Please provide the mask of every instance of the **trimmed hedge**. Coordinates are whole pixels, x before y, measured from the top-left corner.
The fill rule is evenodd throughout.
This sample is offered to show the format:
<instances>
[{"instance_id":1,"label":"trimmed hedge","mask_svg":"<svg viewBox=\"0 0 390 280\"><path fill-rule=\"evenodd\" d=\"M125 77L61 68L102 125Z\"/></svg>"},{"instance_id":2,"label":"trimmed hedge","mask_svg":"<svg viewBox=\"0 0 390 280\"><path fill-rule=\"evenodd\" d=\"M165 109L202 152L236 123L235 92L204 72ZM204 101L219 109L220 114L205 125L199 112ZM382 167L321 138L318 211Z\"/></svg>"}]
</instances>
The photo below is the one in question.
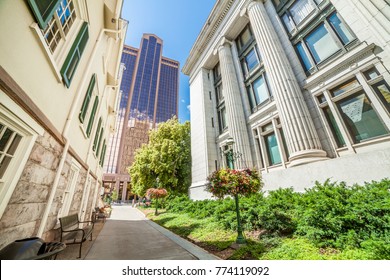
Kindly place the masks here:
<instances>
[{"instance_id":1,"label":"trimmed hedge","mask_svg":"<svg viewBox=\"0 0 390 280\"><path fill-rule=\"evenodd\" d=\"M313 188L307 189L305 193L294 192L292 188L273 190L266 195L260 193L247 197L240 197L240 209L243 227L246 231L257 230L265 230L269 235L298 237L298 239L282 246L297 246L303 242L308 242L317 248L335 248L354 258L372 256L369 258L390 259L390 179L385 179L378 182L373 182L360 185L348 186L344 183L333 183L328 180L322 184L317 182ZM176 213L185 213L194 218L211 218L222 225L224 229L236 230L237 225L234 200L230 198L217 200L192 201L187 197L181 196L168 199L166 205L167 212Z\"/></svg>"}]
</instances>

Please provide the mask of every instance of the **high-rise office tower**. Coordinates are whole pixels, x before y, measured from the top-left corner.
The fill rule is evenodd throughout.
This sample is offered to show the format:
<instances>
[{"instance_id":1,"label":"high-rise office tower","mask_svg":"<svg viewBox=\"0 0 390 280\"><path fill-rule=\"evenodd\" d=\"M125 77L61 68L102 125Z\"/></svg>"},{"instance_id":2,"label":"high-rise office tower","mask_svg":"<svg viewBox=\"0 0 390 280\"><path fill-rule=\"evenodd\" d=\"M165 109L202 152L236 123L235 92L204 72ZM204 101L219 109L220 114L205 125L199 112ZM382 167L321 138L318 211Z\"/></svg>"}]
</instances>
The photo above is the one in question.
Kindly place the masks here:
<instances>
[{"instance_id":1,"label":"high-rise office tower","mask_svg":"<svg viewBox=\"0 0 390 280\"><path fill-rule=\"evenodd\" d=\"M140 48L138 49L128 46L124 46L122 57L122 63L125 69L123 74L120 88L122 96L117 109L117 113L116 132L111 138L108 145L104 169L106 173L103 178L106 187L111 189L115 187L118 192L118 198L122 200L127 200L131 194L127 190L127 186L130 181L130 177L127 170L134 160L135 151L148 141L148 134L149 130L156 128L158 123L166 121L177 114L178 108L178 90L179 62L162 56L163 41L155 35L149 34L145 34L142 38Z\"/></svg>"}]
</instances>

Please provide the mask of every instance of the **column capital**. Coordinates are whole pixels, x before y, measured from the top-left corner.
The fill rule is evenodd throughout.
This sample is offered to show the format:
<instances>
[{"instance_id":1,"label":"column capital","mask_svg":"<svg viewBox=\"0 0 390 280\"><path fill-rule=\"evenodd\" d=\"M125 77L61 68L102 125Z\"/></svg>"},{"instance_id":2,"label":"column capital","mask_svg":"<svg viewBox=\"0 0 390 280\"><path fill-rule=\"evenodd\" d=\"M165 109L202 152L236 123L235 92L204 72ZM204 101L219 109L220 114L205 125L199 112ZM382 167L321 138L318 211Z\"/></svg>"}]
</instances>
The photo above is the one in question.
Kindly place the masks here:
<instances>
[{"instance_id":1,"label":"column capital","mask_svg":"<svg viewBox=\"0 0 390 280\"><path fill-rule=\"evenodd\" d=\"M245 7L246 12L250 12L248 11L250 10L255 6L261 3L262 4L265 2L262 0L252 0L254 1L249 1L249 2Z\"/></svg>"},{"instance_id":2,"label":"column capital","mask_svg":"<svg viewBox=\"0 0 390 280\"><path fill-rule=\"evenodd\" d=\"M221 48L225 47L226 46L230 46L228 47L232 46L233 43L232 40L224 36L219 40L219 41L216 46L213 52L214 55L217 55Z\"/></svg>"},{"instance_id":3,"label":"column capital","mask_svg":"<svg viewBox=\"0 0 390 280\"><path fill-rule=\"evenodd\" d=\"M249 10L251 10L254 6L264 2L263 0L250 0L252 1L248 1L248 3L241 9L240 13L240 17L245 17L249 18Z\"/></svg>"}]
</instances>

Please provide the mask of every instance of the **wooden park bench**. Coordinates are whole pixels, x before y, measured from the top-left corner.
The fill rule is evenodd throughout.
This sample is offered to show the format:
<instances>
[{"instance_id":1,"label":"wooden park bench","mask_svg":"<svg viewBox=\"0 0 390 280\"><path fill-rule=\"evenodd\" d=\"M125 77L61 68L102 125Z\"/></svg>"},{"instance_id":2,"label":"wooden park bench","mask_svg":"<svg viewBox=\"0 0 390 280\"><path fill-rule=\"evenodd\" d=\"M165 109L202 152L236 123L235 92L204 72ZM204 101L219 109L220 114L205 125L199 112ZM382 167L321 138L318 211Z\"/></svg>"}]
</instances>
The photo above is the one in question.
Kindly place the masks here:
<instances>
[{"instance_id":1,"label":"wooden park bench","mask_svg":"<svg viewBox=\"0 0 390 280\"><path fill-rule=\"evenodd\" d=\"M82 244L86 241L89 236L92 241L92 233L94 226L94 221L88 221L80 222L77 214L72 215L66 216L59 218L60 222L61 233L61 237L60 242L64 241L66 245L80 244L79 253L79 258L81 258L81 252ZM80 228L80 224L84 224L85 223L90 223L83 228Z\"/></svg>"}]
</instances>

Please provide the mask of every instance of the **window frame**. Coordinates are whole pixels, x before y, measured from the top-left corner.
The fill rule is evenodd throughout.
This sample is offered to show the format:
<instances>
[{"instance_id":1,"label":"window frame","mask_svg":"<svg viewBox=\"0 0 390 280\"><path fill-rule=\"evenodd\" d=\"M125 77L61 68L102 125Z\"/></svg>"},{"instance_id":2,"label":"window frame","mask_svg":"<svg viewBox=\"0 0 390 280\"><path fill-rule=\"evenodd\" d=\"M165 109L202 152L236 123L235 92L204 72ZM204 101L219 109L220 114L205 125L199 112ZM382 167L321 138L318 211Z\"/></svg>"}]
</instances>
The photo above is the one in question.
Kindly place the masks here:
<instances>
[{"instance_id":1,"label":"window frame","mask_svg":"<svg viewBox=\"0 0 390 280\"><path fill-rule=\"evenodd\" d=\"M289 14L289 9L298 2L294 1L284 1L277 7L277 11L280 20L283 26L306 75L309 76L320 70L332 61L341 55L346 53L358 45L359 40L356 35L346 23L329 0L315 1L317 0L309 0L315 8L306 16L306 18L296 25L293 24L291 32L285 22L284 16ZM309 36L314 34L321 26L321 24L329 37L338 48L335 52L317 61L313 52L306 41ZM342 25L346 28L347 32L353 37L349 42L344 44L342 37L339 33L338 29L333 26L330 18L336 15Z\"/></svg>"},{"instance_id":2,"label":"window frame","mask_svg":"<svg viewBox=\"0 0 390 280\"><path fill-rule=\"evenodd\" d=\"M72 173L72 177L70 181L69 179L63 192L61 204L62 203L61 209L60 207L57 217L60 218L65 216L69 214L70 209L76 189L77 183L79 179L80 176L81 166L78 162L73 159L72 160L71 166L69 169L68 178Z\"/></svg>"},{"instance_id":3,"label":"window frame","mask_svg":"<svg viewBox=\"0 0 390 280\"><path fill-rule=\"evenodd\" d=\"M44 131L43 128L36 123L22 110L14 105L12 101L6 97L0 104L0 120L5 126L10 128L17 133L22 136L22 137L14 153L13 160L9 163L5 172L0 182L0 219L1 219L20 178L30 155L38 135L43 135ZM14 108L16 109L11 112L9 108ZM0 94L4 94L3 93L0 88Z\"/></svg>"},{"instance_id":4,"label":"window frame","mask_svg":"<svg viewBox=\"0 0 390 280\"><path fill-rule=\"evenodd\" d=\"M48 7L45 12L43 14L39 7L40 5L36 2L40 0L27 0L28 3L37 21L37 22L41 29L45 29L48 23L52 18L55 12L60 4L62 0L52 0L48 6Z\"/></svg>"},{"instance_id":5,"label":"window frame","mask_svg":"<svg viewBox=\"0 0 390 280\"><path fill-rule=\"evenodd\" d=\"M258 159L258 164L260 164L260 169L263 169L267 172L269 168L276 168L281 166L286 167L290 153L285 138L282 126L280 122L280 118L276 115L270 119L266 120L257 126L252 128L252 135L256 144L255 146L257 159ZM274 135L277 145L277 150L280 158L280 162L273 163L271 157L270 148L266 139L272 135Z\"/></svg>"},{"instance_id":6,"label":"window frame","mask_svg":"<svg viewBox=\"0 0 390 280\"><path fill-rule=\"evenodd\" d=\"M90 109L91 102L93 95L94 90L95 92L96 79L96 75L95 72L92 76L86 92L79 115L79 119L82 124L84 124L85 118L88 112L89 107Z\"/></svg>"},{"instance_id":7,"label":"window frame","mask_svg":"<svg viewBox=\"0 0 390 280\"><path fill-rule=\"evenodd\" d=\"M87 22L83 22L83 23L76 38L73 43L71 48L66 58L60 71L62 77L65 84L67 88L69 88L72 80L77 69L83 53L85 49L88 42L89 37L88 24Z\"/></svg>"},{"instance_id":8,"label":"window frame","mask_svg":"<svg viewBox=\"0 0 390 280\"><path fill-rule=\"evenodd\" d=\"M91 113L88 123L86 131L86 134L88 138L90 137L92 130L94 121L98 107L99 101L99 95L96 95L95 98Z\"/></svg>"}]
</instances>

